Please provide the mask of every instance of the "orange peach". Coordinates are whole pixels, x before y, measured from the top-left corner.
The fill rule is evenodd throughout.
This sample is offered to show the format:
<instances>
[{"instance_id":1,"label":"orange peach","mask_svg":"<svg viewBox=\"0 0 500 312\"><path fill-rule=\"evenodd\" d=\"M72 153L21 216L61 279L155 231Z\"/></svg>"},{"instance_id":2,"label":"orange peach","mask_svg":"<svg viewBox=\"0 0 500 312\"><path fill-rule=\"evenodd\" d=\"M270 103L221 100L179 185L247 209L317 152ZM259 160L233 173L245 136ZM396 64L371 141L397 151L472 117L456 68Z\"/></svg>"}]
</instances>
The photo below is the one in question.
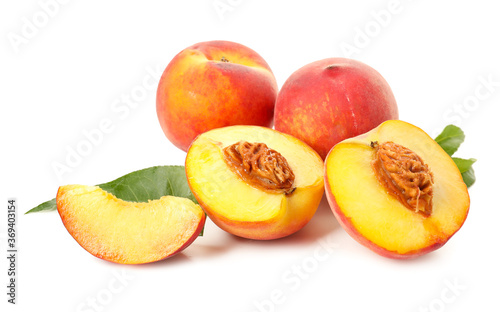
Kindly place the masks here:
<instances>
[{"instance_id":1,"label":"orange peach","mask_svg":"<svg viewBox=\"0 0 500 312\"><path fill-rule=\"evenodd\" d=\"M187 247L196 239L203 228L205 220L205 215L200 207L189 199L171 196L164 196L159 199L144 203L128 202L120 199L96 186L68 185L59 188L56 199L58 211L64 225L73 238L86 250L91 254L102 259L117 263L128 264L137 264L158 261L172 256L180 252Z\"/></svg>"},{"instance_id":2,"label":"orange peach","mask_svg":"<svg viewBox=\"0 0 500 312\"><path fill-rule=\"evenodd\" d=\"M256 125L268 127L272 126L274 106L278 90L275 78L269 66L261 56L249 48L237 43L225 41L210 41L196 44L185 49L175 56L165 69L158 86L156 106L159 122L167 138L176 146L185 151L196 136L211 129L233 125Z\"/></svg>"},{"instance_id":3,"label":"orange peach","mask_svg":"<svg viewBox=\"0 0 500 312\"><path fill-rule=\"evenodd\" d=\"M435 141L419 128L405 122L396 120L385 122L368 133L342 141L331 150L325 162L326 194L331 207L338 221L353 238L375 252L386 257L403 259L416 257L440 248L459 230L467 217L470 202L467 188L462 179L460 172L452 159Z\"/></svg>"},{"instance_id":4,"label":"orange peach","mask_svg":"<svg viewBox=\"0 0 500 312\"><path fill-rule=\"evenodd\" d=\"M267 240L284 237L296 232L306 225L315 213L324 192L323 162L317 153L303 142L291 136L268 128L253 126L232 126L212 130L200 135L192 144L188 151L186 159L186 172L189 185L194 195L207 214L216 225L228 232L238 236L252 239Z\"/></svg>"},{"instance_id":5,"label":"orange peach","mask_svg":"<svg viewBox=\"0 0 500 312\"><path fill-rule=\"evenodd\" d=\"M387 82L376 70L365 64L354 60L342 58L330 58L311 63L301 68L292 74L284 84L278 95L275 110L275 129L279 131L293 135L306 143L316 150L320 155L324 159L331 148L337 143L347 138L359 135L372 129L384 121L392 119L398 119L398 108L392 92Z\"/></svg>"}]
</instances>

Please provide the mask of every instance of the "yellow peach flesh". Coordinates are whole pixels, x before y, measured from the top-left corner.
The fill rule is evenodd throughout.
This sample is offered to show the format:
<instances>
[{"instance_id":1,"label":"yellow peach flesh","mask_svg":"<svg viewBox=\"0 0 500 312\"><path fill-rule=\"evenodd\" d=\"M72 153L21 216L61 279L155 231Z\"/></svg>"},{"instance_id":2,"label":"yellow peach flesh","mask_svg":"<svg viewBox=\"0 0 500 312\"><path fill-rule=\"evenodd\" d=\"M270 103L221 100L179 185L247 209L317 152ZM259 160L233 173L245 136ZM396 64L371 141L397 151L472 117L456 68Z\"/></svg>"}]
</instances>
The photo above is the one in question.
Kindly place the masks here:
<instances>
[{"instance_id":1,"label":"yellow peach flesh","mask_svg":"<svg viewBox=\"0 0 500 312\"><path fill-rule=\"evenodd\" d=\"M235 126L212 130L201 135L194 141L189 150L186 160L186 171L190 186L201 205L216 223L234 234L246 237L260 239L268 239L286 236L297 230L307 223L314 213L323 194L323 181L322 172L323 164L317 153L300 141L292 137L267 128L248 126ZM247 183L233 171L229 167L224 160L223 149L239 141L264 143L269 147L284 156L295 175L294 187L295 191L290 195L269 193Z\"/></svg>"},{"instance_id":2,"label":"yellow peach flesh","mask_svg":"<svg viewBox=\"0 0 500 312\"><path fill-rule=\"evenodd\" d=\"M131 264L158 261L180 251L192 238L197 236L203 225L205 217L201 208L189 199L171 196L167 196L145 203L139 203L123 201L95 186L67 185L59 188L57 199L58 211L67 230L82 247L95 256L114 262Z\"/></svg>"},{"instance_id":3,"label":"yellow peach flesh","mask_svg":"<svg viewBox=\"0 0 500 312\"><path fill-rule=\"evenodd\" d=\"M343 218L349 222L353 231L374 244L386 250L400 255L414 253L429 247L442 245L461 227L466 217L469 206L469 196L458 169L451 158L442 150L436 142L420 129L402 121L389 121L364 135L341 142L332 149L326 161L326 174L331 193ZM390 195L376 177L371 163L375 153L370 143L374 141L383 142L391 141L406 147L418 154L429 167L434 177L433 213L427 218L410 210L394 197Z\"/></svg>"}]
</instances>

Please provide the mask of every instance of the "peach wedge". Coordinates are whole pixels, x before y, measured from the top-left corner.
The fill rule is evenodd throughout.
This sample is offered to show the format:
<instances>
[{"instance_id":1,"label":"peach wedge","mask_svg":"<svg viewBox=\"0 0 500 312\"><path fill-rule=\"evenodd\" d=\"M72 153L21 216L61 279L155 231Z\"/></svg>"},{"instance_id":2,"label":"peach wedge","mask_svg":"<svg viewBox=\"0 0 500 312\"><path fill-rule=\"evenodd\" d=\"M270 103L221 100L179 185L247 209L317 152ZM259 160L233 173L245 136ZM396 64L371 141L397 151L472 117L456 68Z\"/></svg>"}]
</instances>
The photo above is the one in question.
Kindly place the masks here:
<instances>
[{"instance_id":1,"label":"peach wedge","mask_svg":"<svg viewBox=\"0 0 500 312\"><path fill-rule=\"evenodd\" d=\"M190 200L185 198L170 196L164 196L157 200L153 200L146 203L127 202L120 199L96 186L68 185L59 188L56 199L58 211L64 225L73 238L86 250L96 257L117 263L128 264L138 264L158 261L177 254L192 243L196 239L203 227L205 220L205 215L200 207Z\"/></svg>"},{"instance_id":2,"label":"peach wedge","mask_svg":"<svg viewBox=\"0 0 500 312\"><path fill-rule=\"evenodd\" d=\"M391 120L364 134L341 142L330 151L325 162L326 194L331 207L340 224L355 239L378 254L391 258L413 258L440 248L459 230L467 217L470 202L467 188L456 165L449 155L430 137L419 128L403 121Z\"/></svg>"},{"instance_id":3,"label":"peach wedge","mask_svg":"<svg viewBox=\"0 0 500 312\"><path fill-rule=\"evenodd\" d=\"M189 185L194 195L207 214L216 225L230 233L242 237L260 240L266 240L284 237L296 232L309 222L316 210L324 192L323 161L315 151L303 142L289 135L267 128L255 126L230 126L209 131L198 136L189 148L186 160L186 172Z\"/></svg>"}]
</instances>

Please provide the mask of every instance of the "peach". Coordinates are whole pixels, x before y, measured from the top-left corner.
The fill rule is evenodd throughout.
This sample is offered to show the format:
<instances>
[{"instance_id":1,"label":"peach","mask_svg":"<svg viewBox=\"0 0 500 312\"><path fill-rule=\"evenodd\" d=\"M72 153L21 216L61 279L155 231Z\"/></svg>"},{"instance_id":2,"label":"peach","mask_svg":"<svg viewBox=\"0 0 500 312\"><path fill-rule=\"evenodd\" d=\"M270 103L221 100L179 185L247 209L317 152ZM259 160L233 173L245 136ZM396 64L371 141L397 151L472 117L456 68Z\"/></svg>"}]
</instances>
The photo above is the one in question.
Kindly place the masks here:
<instances>
[{"instance_id":1,"label":"peach","mask_svg":"<svg viewBox=\"0 0 500 312\"><path fill-rule=\"evenodd\" d=\"M440 248L459 230L467 217L470 202L467 188L462 179L460 172L452 159L438 144L421 129L406 122L394 120L385 122L368 133L342 141L329 152L325 162L326 194L331 207L340 224L354 239L380 255L392 258L413 258Z\"/></svg>"},{"instance_id":2,"label":"peach","mask_svg":"<svg viewBox=\"0 0 500 312\"><path fill-rule=\"evenodd\" d=\"M337 143L347 138L359 135L372 129L384 121L392 119L398 119L398 108L392 92L387 82L376 70L358 61L342 58L329 58L308 64L295 72L287 79L279 93L276 103L274 121L276 130L293 135L306 143L316 150L320 155L324 159L331 148Z\"/></svg>"},{"instance_id":3,"label":"peach","mask_svg":"<svg viewBox=\"0 0 500 312\"><path fill-rule=\"evenodd\" d=\"M228 232L241 237L259 240L268 240L284 237L296 232L306 225L315 213L324 192L323 161L315 151L301 141L289 135L267 128L255 126L232 126L208 131L202 134L194 141L188 151L185 164L188 183L194 195L206 213L216 225Z\"/></svg>"},{"instance_id":4,"label":"peach","mask_svg":"<svg viewBox=\"0 0 500 312\"><path fill-rule=\"evenodd\" d=\"M66 185L59 188L56 199L58 211L64 225L73 238L86 250L96 257L117 263L128 264L137 264L158 261L174 255L180 252L188 246L196 239L203 228L205 220L205 215L200 207L190 200L185 198L170 196L164 196L159 199L144 203L128 202L120 199L96 186Z\"/></svg>"},{"instance_id":5,"label":"peach","mask_svg":"<svg viewBox=\"0 0 500 312\"><path fill-rule=\"evenodd\" d=\"M176 146L185 151L196 136L211 129L233 125L255 125L268 127L272 126L274 106L278 90L275 78L269 66L261 56L249 48L237 43L225 41L210 41L196 44L185 49L175 56L167 66L158 84L156 105L158 118L162 129L169 140Z\"/></svg>"}]
</instances>

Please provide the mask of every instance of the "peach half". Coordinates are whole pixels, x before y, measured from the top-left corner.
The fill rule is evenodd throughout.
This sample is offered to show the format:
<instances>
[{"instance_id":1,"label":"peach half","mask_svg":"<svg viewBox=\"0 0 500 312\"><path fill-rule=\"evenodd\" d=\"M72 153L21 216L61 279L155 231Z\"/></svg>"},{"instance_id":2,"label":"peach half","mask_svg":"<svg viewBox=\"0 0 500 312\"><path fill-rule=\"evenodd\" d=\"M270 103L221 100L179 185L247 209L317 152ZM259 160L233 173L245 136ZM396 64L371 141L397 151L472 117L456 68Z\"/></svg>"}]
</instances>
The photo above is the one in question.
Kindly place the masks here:
<instances>
[{"instance_id":1,"label":"peach half","mask_svg":"<svg viewBox=\"0 0 500 312\"><path fill-rule=\"evenodd\" d=\"M338 221L349 234L360 243L379 254L391 258L413 258L440 248L459 230L467 217L470 201L467 188L462 179L460 172L452 159L438 144L421 129L403 121L391 120L364 134L341 142L333 147L326 158L325 165L326 194L331 207Z\"/></svg>"},{"instance_id":2,"label":"peach half","mask_svg":"<svg viewBox=\"0 0 500 312\"><path fill-rule=\"evenodd\" d=\"M188 246L196 239L203 227L205 220L205 215L200 207L190 200L185 198L170 196L164 196L157 200L153 200L146 203L140 203L124 201L96 186L68 185L59 188L56 199L58 211L64 225L73 238L86 250L96 257L117 263L126 264L138 264L158 261L177 254Z\"/></svg>"},{"instance_id":3,"label":"peach half","mask_svg":"<svg viewBox=\"0 0 500 312\"><path fill-rule=\"evenodd\" d=\"M211 220L223 230L241 237L260 240L268 240L284 237L296 232L306 225L315 213L324 192L323 161L315 151L303 142L289 135L267 128L256 126L230 126L209 131L202 134L191 144L186 157L186 172L189 185L194 195Z\"/></svg>"}]
</instances>

